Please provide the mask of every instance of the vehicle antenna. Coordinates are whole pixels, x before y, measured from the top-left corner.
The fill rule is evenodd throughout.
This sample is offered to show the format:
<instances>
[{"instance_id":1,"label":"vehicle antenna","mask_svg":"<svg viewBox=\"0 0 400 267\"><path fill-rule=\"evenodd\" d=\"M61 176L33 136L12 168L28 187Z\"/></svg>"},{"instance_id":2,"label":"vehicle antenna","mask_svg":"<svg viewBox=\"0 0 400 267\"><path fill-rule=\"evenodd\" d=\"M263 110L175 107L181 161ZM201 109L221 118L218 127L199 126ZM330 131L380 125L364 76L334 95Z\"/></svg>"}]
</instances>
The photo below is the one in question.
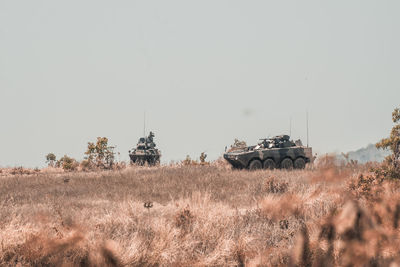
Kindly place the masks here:
<instances>
[{"instance_id":1,"label":"vehicle antenna","mask_svg":"<svg viewBox=\"0 0 400 267\"><path fill-rule=\"evenodd\" d=\"M292 124L292 119L290 116L290 123L289 132L289 136L291 136L291 132L292 128L291 126Z\"/></svg>"},{"instance_id":2,"label":"vehicle antenna","mask_svg":"<svg viewBox=\"0 0 400 267\"><path fill-rule=\"evenodd\" d=\"M309 133L308 118L308 110L306 110L306 120L307 134L307 147L309 147Z\"/></svg>"},{"instance_id":3,"label":"vehicle antenna","mask_svg":"<svg viewBox=\"0 0 400 267\"><path fill-rule=\"evenodd\" d=\"M146 113L144 110L144 114L143 127L143 137L147 136L146 135Z\"/></svg>"}]
</instances>

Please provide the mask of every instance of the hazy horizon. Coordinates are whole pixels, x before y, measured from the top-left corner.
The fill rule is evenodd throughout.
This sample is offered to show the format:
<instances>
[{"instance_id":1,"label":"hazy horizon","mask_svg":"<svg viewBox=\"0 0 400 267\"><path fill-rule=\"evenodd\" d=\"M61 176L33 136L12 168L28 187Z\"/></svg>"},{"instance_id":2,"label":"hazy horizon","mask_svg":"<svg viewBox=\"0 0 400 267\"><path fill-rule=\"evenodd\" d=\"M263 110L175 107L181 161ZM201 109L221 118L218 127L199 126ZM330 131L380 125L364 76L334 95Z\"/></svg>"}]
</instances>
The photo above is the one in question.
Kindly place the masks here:
<instances>
[{"instance_id":1,"label":"hazy horizon","mask_svg":"<svg viewBox=\"0 0 400 267\"><path fill-rule=\"evenodd\" d=\"M205 1L198 2L178 1L125 1L111 2L101 1L0 1L0 81L1 115L0 166L45 166L45 154L52 152L59 158L66 154L79 160L83 158L87 143L105 135L121 154L121 160L128 160L128 152L143 134L143 113L146 112L146 130L155 132L155 142L162 152L162 162L183 160L187 154L196 159L204 150L211 160L217 159L236 137L254 145L261 137L288 133L290 118L292 122L292 137L306 142L306 110L309 114L310 144L317 153L356 150L389 135L392 126L391 111L400 105L400 22L398 1L334 1L323 3L319 1Z\"/></svg>"}]
</instances>

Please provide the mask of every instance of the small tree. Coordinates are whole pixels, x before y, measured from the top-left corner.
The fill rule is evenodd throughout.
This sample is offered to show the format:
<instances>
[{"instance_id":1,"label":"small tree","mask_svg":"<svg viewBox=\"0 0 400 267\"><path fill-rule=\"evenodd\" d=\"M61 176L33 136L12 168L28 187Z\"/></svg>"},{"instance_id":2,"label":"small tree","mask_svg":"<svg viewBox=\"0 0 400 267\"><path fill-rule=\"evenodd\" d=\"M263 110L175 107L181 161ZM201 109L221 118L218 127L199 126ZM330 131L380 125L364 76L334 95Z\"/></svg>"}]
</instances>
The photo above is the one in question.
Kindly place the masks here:
<instances>
[{"instance_id":1,"label":"small tree","mask_svg":"<svg viewBox=\"0 0 400 267\"><path fill-rule=\"evenodd\" d=\"M386 177L391 178L395 178L400 179L400 162L399 164L400 158L400 109L396 108L392 114L392 120L395 125L394 125L388 138L383 138L380 142L376 144L376 147L382 149L390 149L392 152L392 154L386 157L383 164L382 163L382 167L376 170L377 174Z\"/></svg>"},{"instance_id":2,"label":"small tree","mask_svg":"<svg viewBox=\"0 0 400 267\"><path fill-rule=\"evenodd\" d=\"M110 146L108 146L108 138L104 137L97 137L97 139L96 144L88 141L88 145L87 150L85 153L85 160L88 161L84 164L89 168L94 166L99 168L108 169L112 168L112 166L114 162L115 155L114 151L114 147Z\"/></svg>"},{"instance_id":3,"label":"small tree","mask_svg":"<svg viewBox=\"0 0 400 267\"><path fill-rule=\"evenodd\" d=\"M72 158L67 156L68 155L64 155L61 159L56 162L56 166L59 167L63 168L66 171L75 171L79 165L79 164L76 160Z\"/></svg>"},{"instance_id":4,"label":"small tree","mask_svg":"<svg viewBox=\"0 0 400 267\"><path fill-rule=\"evenodd\" d=\"M51 153L50 153L46 155L46 163L47 163L49 167L54 167L56 162L56 158L55 154Z\"/></svg>"}]
</instances>

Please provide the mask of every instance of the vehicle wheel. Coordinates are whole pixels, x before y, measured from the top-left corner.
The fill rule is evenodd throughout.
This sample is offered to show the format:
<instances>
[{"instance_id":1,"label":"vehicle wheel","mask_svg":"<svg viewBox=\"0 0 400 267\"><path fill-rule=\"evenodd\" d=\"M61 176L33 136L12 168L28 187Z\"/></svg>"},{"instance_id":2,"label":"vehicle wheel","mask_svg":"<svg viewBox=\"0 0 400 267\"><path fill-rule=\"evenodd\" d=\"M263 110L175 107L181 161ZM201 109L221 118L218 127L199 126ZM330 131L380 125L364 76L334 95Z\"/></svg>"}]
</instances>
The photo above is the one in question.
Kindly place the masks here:
<instances>
[{"instance_id":1,"label":"vehicle wheel","mask_svg":"<svg viewBox=\"0 0 400 267\"><path fill-rule=\"evenodd\" d=\"M297 158L294 162L294 167L297 169L303 169L305 168L305 164L306 164L304 159L302 158Z\"/></svg>"},{"instance_id":2,"label":"vehicle wheel","mask_svg":"<svg viewBox=\"0 0 400 267\"><path fill-rule=\"evenodd\" d=\"M250 162L249 166L249 170L257 170L262 168L262 164L261 161L257 160L254 160Z\"/></svg>"},{"instance_id":3,"label":"vehicle wheel","mask_svg":"<svg viewBox=\"0 0 400 267\"><path fill-rule=\"evenodd\" d=\"M273 159L266 159L263 164L263 168L265 169L269 169L271 170L276 168L276 165Z\"/></svg>"},{"instance_id":4,"label":"vehicle wheel","mask_svg":"<svg viewBox=\"0 0 400 267\"><path fill-rule=\"evenodd\" d=\"M286 158L282 160L281 165L280 163L281 168L287 169L288 170L293 169L293 162L290 158Z\"/></svg>"}]
</instances>

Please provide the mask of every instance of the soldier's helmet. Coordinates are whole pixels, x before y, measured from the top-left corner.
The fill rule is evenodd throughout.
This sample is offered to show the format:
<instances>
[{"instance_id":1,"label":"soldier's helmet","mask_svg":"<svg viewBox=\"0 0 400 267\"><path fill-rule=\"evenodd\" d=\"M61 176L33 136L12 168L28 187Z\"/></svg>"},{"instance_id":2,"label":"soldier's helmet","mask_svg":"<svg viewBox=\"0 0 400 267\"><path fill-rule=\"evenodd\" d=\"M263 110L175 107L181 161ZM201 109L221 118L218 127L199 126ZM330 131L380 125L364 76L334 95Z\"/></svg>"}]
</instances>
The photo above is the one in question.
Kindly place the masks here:
<instances>
[{"instance_id":1,"label":"soldier's helmet","mask_svg":"<svg viewBox=\"0 0 400 267\"><path fill-rule=\"evenodd\" d=\"M283 136L281 138L285 141L289 141L290 140L290 136L286 135L282 135Z\"/></svg>"}]
</instances>

